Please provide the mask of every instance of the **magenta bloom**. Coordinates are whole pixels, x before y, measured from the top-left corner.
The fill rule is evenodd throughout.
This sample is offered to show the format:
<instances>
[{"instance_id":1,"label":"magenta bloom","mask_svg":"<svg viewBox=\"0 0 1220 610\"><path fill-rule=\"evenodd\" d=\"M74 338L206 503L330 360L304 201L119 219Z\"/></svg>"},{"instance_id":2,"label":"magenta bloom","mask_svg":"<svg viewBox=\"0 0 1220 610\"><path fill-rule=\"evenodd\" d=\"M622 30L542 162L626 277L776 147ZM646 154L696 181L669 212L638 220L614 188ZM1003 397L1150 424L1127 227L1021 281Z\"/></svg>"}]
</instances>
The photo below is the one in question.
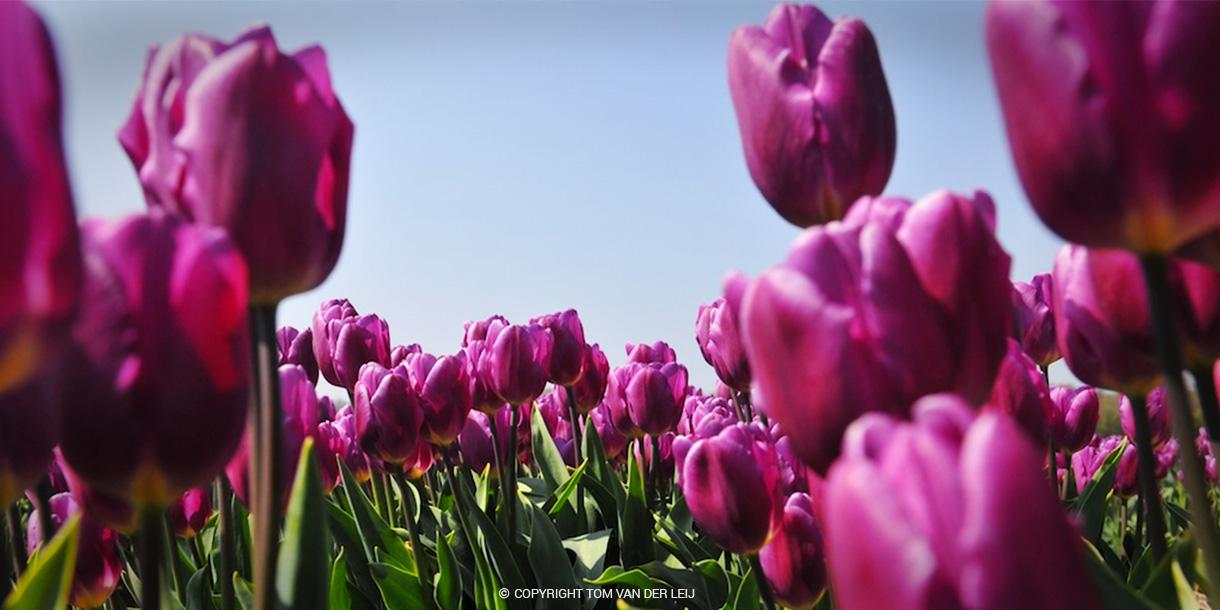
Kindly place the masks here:
<instances>
[{"instance_id":1,"label":"magenta bloom","mask_svg":"<svg viewBox=\"0 0 1220 610\"><path fill-rule=\"evenodd\" d=\"M774 537L758 554L764 574L778 601L788 608L811 608L825 592L827 579L822 532L815 514L814 501L806 493L794 493L788 497Z\"/></svg>"},{"instance_id":2,"label":"magenta bloom","mask_svg":"<svg viewBox=\"0 0 1220 610\"><path fill-rule=\"evenodd\" d=\"M359 315L351 304L344 298L324 302L313 316L312 325L314 351L322 376L333 385L353 392L361 367L368 362L376 363L384 367L389 366L391 361L389 328L386 322L376 315Z\"/></svg>"},{"instance_id":3,"label":"magenta bloom","mask_svg":"<svg viewBox=\"0 0 1220 610\"><path fill-rule=\"evenodd\" d=\"M129 501L106 493L90 486L77 475L63 457L61 449L56 448L53 466L58 469L63 479L63 484L74 500L92 520L101 526L125 533L133 532L137 526L137 513ZM53 490L57 493L65 490L63 486L58 485L52 477ZM35 497L33 490L27 490L26 494L34 505Z\"/></svg>"},{"instance_id":4,"label":"magenta bloom","mask_svg":"<svg viewBox=\"0 0 1220 610\"><path fill-rule=\"evenodd\" d=\"M901 199L868 199L857 203L844 221L806 230L795 242L786 259L743 288L740 280L726 284L726 300L740 303L743 336L754 379L768 415L785 428L799 453L819 472L824 472L839 452L843 429L868 410L904 414L921 395L955 390L976 405L986 401L1008 346L1011 286L1007 278L1010 260L994 236L994 203L982 192L968 198L941 190L913 204Z\"/></svg>"},{"instance_id":5,"label":"magenta bloom","mask_svg":"<svg viewBox=\"0 0 1220 610\"><path fill-rule=\"evenodd\" d=\"M859 19L847 18L832 21L812 5L779 4L773 9L762 26L743 26L734 31L729 41L728 64L729 84L749 171L757 187L774 209L787 221L804 228L841 218L857 197L880 194L888 180L895 156L896 134L894 113L875 41L867 26Z\"/></svg>"},{"instance_id":6,"label":"magenta bloom","mask_svg":"<svg viewBox=\"0 0 1220 610\"><path fill-rule=\"evenodd\" d=\"M22 1L0 3L0 39L5 42L0 61L0 133L0 211L5 219L0 234L0 294L5 295L0 306L0 394L27 382L61 352L80 293L81 262L77 229L62 143L60 83L53 43L39 15ZM16 492L0 488L0 505L6 506ZM50 460L49 448L39 452L39 471ZM0 480L7 478L4 451L0 448ZM49 404L37 410L49 413L58 407ZM37 418L40 413L31 411L29 418ZM7 447L7 437L0 441Z\"/></svg>"},{"instance_id":7,"label":"magenta bloom","mask_svg":"<svg viewBox=\"0 0 1220 610\"><path fill-rule=\"evenodd\" d=\"M572 387L573 396L577 411L582 414L587 414L598 406L605 396L610 371L608 361L605 355L597 344L586 346L582 353L582 361L580 378Z\"/></svg>"},{"instance_id":8,"label":"magenta bloom","mask_svg":"<svg viewBox=\"0 0 1220 610\"><path fill-rule=\"evenodd\" d=\"M676 363L655 364L635 365L631 379L625 390L627 410L636 429L645 434L659 436L675 428L682 413L687 390L688 374L684 366Z\"/></svg>"},{"instance_id":9,"label":"magenta bloom","mask_svg":"<svg viewBox=\"0 0 1220 610\"><path fill-rule=\"evenodd\" d=\"M1053 408L1051 422L1051 429L1057 447L1062 451L1075 452L1083 448L1094 436L1100 416L1100 401L1097 391L1089 386L1081 386L1074 388L1059 386L1050 389L1050 396Z\"/></svg>"},{"instance_id":10,"label":"magenta bloom","mask_svg":"<svg viewBox=\"0 0 1220 610\"><path fill-rule=\"evenodd\" d=\"M400 345L393 347L390 352L390 361L389 368L394 368L406 361L409 356L423 353L422 347L417 343L404 346Z\"/></svg>"},{"instance_id":11,"label":"magenta bloom","mask_svg":"<svg viewBox=\"0 0 1220 610\"><path fill-rule=\"evenodd\" d=\"M323 450L320 462L323 482L328 492L341 482L341 473L337 462L341 459L360 483L367 482L371 476L371 469L369 457L361 449L357 433L355 415L350 405L340 410L333 420L321 422L318 426L317 441L319 449Z\"/></svg>"},{"instance_id":12,"label":"magenta bloom","mask_svg":"<svg viewBox=\"0 0 1220 610\"><path fill-rule=\"evenodd\" d=\"M369 455L391 464L401 464L415 453L424 416L420 398L412 386L409 374L404 364L389 370L374 361L362 366L354 392L355 399L354 406L356 426L362 449Z\"/></svg>"},{"instance_id":13,"label":"magenta bloom","mask_svg":"<svg viewBox=\"0 0 1220 610\"><path fill-rule=\"evenodd\" d=\"M170 506L168 511L171 524L177 537L193 538L201 532L212 514L212 502L209 490L206 486L190 490Z\"/></svg>"},{"instance_id":14,"label":"magenta bloom","mask_svg":"<svg viewBox=\"0 0 1220 610\"><path fill-rule=\"evenodd\" d=\"M705 360L712 366L720 380L739 392L748 392L751 380L749 363L741 339L735 312L730 308L724 298L718 298L709 304L700 306L696 321L696 339Z\"/></svg>"},{"instance_id":15,"label":"magenta bloom","mask_svg":"<svg viewBox=\"0 0 1220 610\"><path fill-rule=\"evenodd\" d=\"M487 350L482 353L478 368L501 401L514 405L530 403L541 394L547 383L547 375L542 363L547 362L551 350L550 337L537 325L509 325L487 336Z\"/></svg>"},{"instance_id":16,"label":"magenta bloom","mask_svg":"<svg viewBox=\"0 0 1220 610\"><path fill-rule=\"evenodd\" d=\"M116 589L120 581L124 566L118 552L119 535L115 531L101 526L94 521L89 514L85 513L80 524L77 554L69 600L72 606L83 608L100 608ZM80 507L69 493L59 493L50 498L51 521L57 528L73 516L81 513ZM27 553L32 555L44 540L36 510L27 523Z\"/></svg>"},{"instance_id":17,"label":"magenta bloom","mask_svg":"<svg viewBox=\"0 0 1220 610\"><path fill-rule=\"evenodd\" d=\"M1216 456L1213 452L1212 444L1205 428L1200 428L1195 440L1196 449L1203 461L1205 472L1209 480L1215 483L1217 480Z\"/></svg>"},{"instance_id":18,"label":"magenta bloom","mask_svg":"<svg viewBox=\"0 0 1220 610\"><path fill-rule=\"evenodd\" d=\"M563 390L552 390L539 398L535 404L546 426L547 430L565 463L571 467L577 466L575 459L575 446L565 397Z\"/></svg>"},{"instance_id":19,"label":"magenta bloom","mask_svg":"<svg viewBox=\"0 0 1220 610\"><path fill-rule=\"evenodd\" d=\"M492 473L498 473L499 465L495 463L489 416L479 411L471 411L458 440L460 451L466 464L476 472L480 472L490 464ZM504 408L494 414L500 441L500 456L508 456L511 451L511 438L510 434L512 410ZM526 422L518 427L518 449L528 457L529 447L529 432L530 404L516 406L519 422Z\"/></svg>"},{"instance_id":20,"label":"magenta bloom","mask_svg":"<svg viewBox=\"0 0 1220 610\"><path fill-rule=\"evenodd\" d=\"M137 171L149 205L179 213L194 222L222 227L231 235L250 267L250 296L253 303L273 303L321 284L337 262L345 231L349 169L354 128L332 88L324 50L314 45L289 56L280 51L269 27L255 25L228 44L200 34L186 34L151 50L129 118L118 137Z\"/></svg>"},{"instance_id":21,"label":"magenta bloom","mask_svg":"<svg viewBox=\"0 0 1220 610\"><path fill-rule=\"evenodd\" d=\"M572 309L535 318L530 322L539 326L549 335L550 348L542 364L549 381L559 386L572 386L580 379L586 348L583 326L576 311Z\"/></svg>"},{"instance_id":22,"label":"magenta bloom","mask_svg":"<svg viewBox=\"0 0 1220 610\"><path fill-rule=\"evenodd\" d=\"M724 428L715 435L695 441L686 455L679 481L692 516L702 532L720 547L732 553L751 554L764 546L780 523L783 510L779 493L779 471L772 437L760 424L737 423Z\"/></svg>"},{"instance_id":23,"label":"magenta bloom","mask_svg":"<svg viewBox=\"0 0 1220 610\"><path fill-rule=\"evenodd\" d=\"M975 418L968 404L954 395L925 397L912 410L913 422L898 421L886 414L867 414L851 426L844 441L843 456L830 471L825 490L826 557L837 607L843 610L974 608L1038 608L1044 610L1081 610L1097 608L1079 540L1042 472L1043 455L1005 414L985 413Z\"/></svg>"},{"instance_id":24,"label":"magenta bloom","mask_svg":"<svg viewBox=\"0 0 1220 610\"><path fill-rule=\"evenodd\" d=\"M468 364L462 351L455 356L443 356L439 358L426 353L410 354L405 359L405 365L413 390L420 398L420 405L423 410L423 418L420 433L424 440L438 447L445 447L457 440L471 407L471 394Z\"/></svg>"},{"instance_id":25,"label":"magenta bloom","mask_svg":"<svg viewBox=\"0 0 1220 610\"><path fill-rule=\"evenodd\" d=\"M1170 440L1172 435L1171 415L1168 408L1163 387L1157 387L1147 394L1145 399L1146 409L1148 413L1152 443L1156 447L1160 447ZM1119 405L1120 424L1125 435L1132 443L1136 442L1136 434L1133 407L1128 397L1122 395Z\"/></svg>"},{"instance_id":26,"label":"magenta bloom","mask_svg":"<svg viewBox=\"0 0 1220 610\"><path fill-rule=\"evenodd\" d=\"M240 255L222 230L188 224L171 216L155 211L113 222L92 221L82 226L88 271L84 283L85 304L73 330L74 350L65 372L68 378L61 449L69 465L91 486L140 506L167 506L188 489L207 484L221 471L241 440L246 421L249 368L246 268Z\"/></svg>"},{"instance_id":27,"label":"magenta bloom","mask_svg":"<svg viewBox=\"0 0 1220 610\"><path fill-rule=\"evenodd\" d=\"M588 417L593 421L595 429L608 459L613 460L621 454L627 446L628 440L615 425L610 415L608 407L603 403L589 413Z\"/></svg>"},{"instance_id":28,"label":"magenta bloom","mask_svg":"<svg viewBox=\"0 0 1220 610\"><path fill-rule=\"evenodd\" d=\"M1029 2L991 2L986 17L987 42L1013 156L1025 191L1043 222L1066 240L1092 247L1121 248L1143 252L1167 253L1220 225L1220 117L1212 110L1220 105L1220 84L1211 76L1220 71L1220 46L1214 44L1213 33L1220 29L1220 6L1208 2L1081 3L1042 0Z\"/></svg>"},{"instance_id":29,"label":"magenta bloom","mask_svg":"<svg viewBox=\"0 0 1220 610\"><path fill-rule=\"evenodd\" d=\"M494 337L503 328L510 325L507 319L499 315L494 315L485 320L477 321L467 321L464 326L464 333L462 346L465 347L476 341L486 341L490 335Z\"/></svg>"},{"instance_id":30,"label":"magenta bloom","mask_svg":"<svg viewBox=\"0 0 1220 610\"><path fill-rule=\"evenodd\" d=\"M987 407L1005 413L1014 419L1029 436L1032 441L1041 446L1046 444L1054 409L1050 394L1043 375L1034 362L1022 350L1021 344L1009 338L1009 352L1000 368Z\"/></svg>"},{"instance_id":31,"label":"magenta bloom","mask_svg":"<svg viewBox=\"0 0 1220 610\"><path fill-rule=\"evenodd\" d=\"M279 365L292 364L301 366L306 372L311 381L316 384L319 376L318 364L313 352L313 333L311 328L299 330L291 326L283 326L277 330L276 334L279 354Z\"/></svg>"},{"instance_id":32,"label":"magenta bloom","mask_svg":"<svg viewBox=\"0 0 1220 610\"><path fill-rule=\"evenodd\" d=\"M488 414L493 414L503 409L507 405L496 393L492 388L489 378L483 374L482 364L486 361L488 346L484 340L474 340L462 348L468 368L467 375L470 382L470 389L472 409Z\"/></svg>"},{"instance_id":33,"label":"magenta bloom","mask_svg":"<svg viewBox=\"0 0 1220 610\"><path fill-rule=\"evenodd\" d=\"M295 365L283 365L278 369L283 410L280 462L281 476L279 493L281 506L287 506L305 438L316 436L321 416L321 412L315 388L302 367ZM250 506L250 476L251 442L248 432L243 438L240 446L226 467L225 472L235 494L246 506ZM315 451L320 460L327 454L315 443Z\"/></svg>"},{"instance_id":34,"label":"magenta bloom","mask_svg":"<svg viewBox=\"0 0 1220 610\"><path fill-rule=\"evenodd\" d=\"M1013 316L1017 338L1026 354L1041 367L1047 367L1052 363L1061 358L1056 342L1053 311L1053 282L1051 274L1044 273L1034 276L1030 282L1013 282Z\"/></svg>"},{"instance_id":35,"label":"magenta bloom","mask_svg":"<svg viewBox=\"0 0 1220 610\"><path fill-rule=\"evenodd\" d=\"M1124 440L1122 436L1114 435L1102 438L1094 436L1088 444L1071 455L1071 464L1078 493L1082 493L1089 482L1104 463L1108 456L1122 444ZM1119 478L1130 478L1129 486L1134 491L1136 478L1135 469L1126 465L1127 471L1120 470L1124 467L1120 462ZM1131 464L1135 464L1135 446L1128 443L1126 450L1131 453Z\"/></svg>"},{"instance_id":36,"label":"magenta bloom","mask_svg":"<svg viewBox=\"0 0 1220 610\"><path fill-rule=\"evenodd\" d=\"M665 341L657 341L652 344L635 344L629 343L625 346L628 363L667 363L676 362L676 353Z\"/></svg>"}]
</instances>

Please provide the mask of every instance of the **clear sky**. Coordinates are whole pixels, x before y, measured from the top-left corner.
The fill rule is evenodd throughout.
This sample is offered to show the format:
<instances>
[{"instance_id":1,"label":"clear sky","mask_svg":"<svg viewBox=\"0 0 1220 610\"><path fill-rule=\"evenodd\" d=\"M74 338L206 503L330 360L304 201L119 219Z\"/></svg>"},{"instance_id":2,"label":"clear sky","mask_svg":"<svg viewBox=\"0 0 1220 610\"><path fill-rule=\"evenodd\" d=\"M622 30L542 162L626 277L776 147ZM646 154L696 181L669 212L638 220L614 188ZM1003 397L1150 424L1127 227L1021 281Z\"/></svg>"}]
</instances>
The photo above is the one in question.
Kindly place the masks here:
<instances>
[{"instance_id":1,"label":"clear sky","mask_svg":"<svg viewBox=\"0 0 1220 610\"><path fill-rule=\"evenodd\" d=\"M129 109L148 45L191 30L229 39L250 23L267 21L287 51L316 41L326 48L336 89L356 127L346 246L334 274L317 289L284 302L280 321L303 327L322 299L347 296L362 313L378 313L389 321L395 344L417 342L433 353L451 352L459 346L463 322L500 312L514 321L572 306L580 312L589 341L600 342L614 365L624 360L623 343L664 339L674 346L700 386L715 382L692 337L697 306L718 296L723 275L734 267L754 275L781 259L798 230L782 221L758 194L746 171L726 82L725 57L728 34L739 24L763 21L770 3L614 3L189 3L43 2L39 5L57 42L66 91L67 141L78 207L84 215L116 216L144 206L134 171L114 138ZM1034 217L1017 182L1006 145L983 42L980 2L823 2L828 15L863 17L876 36L897 114L898 152L888 193L917 197L937 188L989 190L998 202L1000 239L1013 257L1014 280L1048 269L1059 243ZM1069 375L1061 363L1053 369L1056 379Z\"/></svg>"}]
</instances>

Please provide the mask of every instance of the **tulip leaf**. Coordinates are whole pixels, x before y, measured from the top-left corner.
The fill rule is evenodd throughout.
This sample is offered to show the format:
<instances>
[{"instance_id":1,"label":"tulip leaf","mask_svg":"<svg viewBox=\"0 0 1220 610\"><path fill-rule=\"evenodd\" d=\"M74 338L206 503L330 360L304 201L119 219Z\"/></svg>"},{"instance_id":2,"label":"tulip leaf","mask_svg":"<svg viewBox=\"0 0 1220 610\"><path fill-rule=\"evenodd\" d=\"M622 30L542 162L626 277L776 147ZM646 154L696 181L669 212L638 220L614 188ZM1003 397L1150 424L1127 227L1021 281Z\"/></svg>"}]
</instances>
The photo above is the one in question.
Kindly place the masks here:
<instances>
[{"instance_id":1,"label":"tulip leaf","mask_svg":"<svg viewBox=\"0 0 1220 610\"><path fill-rule=\"evenodd\" d=\"M590 584L602 586L609 585L622 585L629 586L639 589L650 589L660 586L664 586L661 582L655 581L644 572L638 568L627 570L620 566L610 566L597 578L585 581Z\"/></svg>"},{"instance_id":2,"label":"tulip leaf","mask_svg":"<svg viewBox=\"0 0 1220 610\"><path fill-rule=\"evenodd\" d=\"M761 597L754 572L751 568L742 578L739 589L737 590L732 608L735 610L761 610Z\"/></svg>"},{"instance_id":3,"label":"tulip leaf","mask_svg":"<svg viewBox=\"0 0 1220 610\"><path fill-rule=\"evenodd\" d=\"M606 455L605 450L592 418L587 418L586 427L583 437L583 454L591 465L590 478L600 481L613 496L616 503L613 510L609 507L604 507L605 514L612 514L618 511L624 499L623 488Z\"/></svg>"},{"instance_id":4,"label":"tulip leaf","mask_svg":"<svg viewBox=\"0 0 1220 610\"><path fill-rule=\"evenodd\" d=\"M253 610L255 604L252 583L242 578L239 574L235 573L233 576L235 599L237 606L243 610Z\"/></svg>"},{"instance_id":5,"label":"tulip leaf","mask_svg":"<svg viewBox=\"0 0 1220 610\"><path fill-rule=\"evenodd\" d=\"M329 610L351 610L352 604L351 594L347 582L347 567L345 559L346 548L340 547L330 571L328 594Z\"/></svg>"},{"instance_id":6,"label":"tulip leaf","mask_svg":"<svg viewBox=\"0 0 1220 610\"><path fill-rule=\"evenodd\" d=\"M1086 539L1093 543L1099 543L1106 514L1106 502L1112 490L1117 473L1117 465L1126 447L1126 440L1110 453L1088 483L1083 492L1073 503L1073 508L1081 517L1084 523L1083 534Z\"/></svg>"},{"instance_id":7,"label":"tulip leaf","mask_svg":"<svg viewBox=\"0 0 1220 610\"><path fill-rule=\"evenodd\" d=\"M438 570L434 587L434 596L437 606L442 610L460 610L462 598L461 572L448 540L449 536L439 535L437 539L437 560Z\"/></svg>"},{"instance_id":8,"label":"tulip leaf","mask_svg":"<svg viewBox=\"0 0 1220 610\"><path fill-rule=\"evenodd\" d=\"M569 480L569 475L565 463L546 426L545 422L539 409L533 409L531 416L531 448L536 466L541 473L549 494L554 494L561 485Z\"/></svg>"},{"instance_id":9,"label":"tulip leaf","mask_svg":"<svg viewBox=\"0 0 1220 610\"><path fill-rule=\"evenodd\" d=\"M530 543L528 549L528 559L538 586L544 588L573 590L578 586L573 572L572 565L565 550L560 537L548 515L538 508L532 507L532 522ZM572 604L560 604L561 607L574 605L575 600L565 600L573 602Z\"/></svg>"},{"instance_id":10,"label":"tulip leaf","mask_svg":"<svg viewBox=\"0 0 1220 610\"><path fill-rule=\"evenodd\" d=\"M331 545L328 532L325 494L312 438L306 438L302 446L285 521L285 533L279 552L276 586L281 606L288 610L326 610L331 562L329 556Z\"/></svg>"},{"instance_id":11,"label":"tulip leaf","mask_svg":"<svg viewBox=\"0 0 1220 610\"><path fill-rule=\"evenodd\" d=\"M508 610L507 598L500 594L501 584L488 564L478 558L479 554L476 550L476 572L474 590L475 590L476 606L479 610Z\"/></svg>"},{"instance_id":12,"label":"tulip leaf","mask_svg":"<svg viewBox=\"0 0 1220 610\"><path fill-rule=\"evenodd\" d=\"M513 589L525 588L525 581L518 567L517 561L508 545L505 541L499 530L488 516L481 511L471 511L471 517L475 526L482 538L481 543L477 545L486 551L492 567L500 582L506 586Z\"/></svg>"},{"instance_id":13,"label":"tulip leaf","mask_svg":"<svg viewBox=\"0 0 1220 610\"><path fill-rule=\"evenodd\" d=\"M555 491L547 503L549 505L548 514L552 516L559 514L565 506L574 506L574 495L577 490L589 463L586 458L571 474L570 478L559 486Z\"/></svg>"},{"instance_id":14,"label":"tulip leaf","mask_svg":"<svg viewBox=\"0 0 1220 610\"><path fill-rule=\"evenodd\" d=\"M339 466L342 474L343 486L348 499L348 504L357 527L366 557L373 562L377 549L383 552L384 560L414 574L416 568L414 561L401 539L385 521L380 517L346 465L340 461Z\"/></svg>"},{"instance_id":15,"label":"tulip leaf","mask_svg":"<svg viewBox=\"0 0 1220 610\"><path fill-rule=\"evenodd\" d=\"M65 523L48 543L36 552L29 566L3 604L4 610L57 610L67 607L68 596L73 577L79 541L80 517L74 516Z\"/></svg>"},{"instance_id":16,"label":"tulip leaf","mask_svg":"<svg viewBox=\"0 0 1220 610\"><path fill-rule=\"evenodd\" d=\"M652 540L653 518L648 509L642 471L635 457L635 452L630 453L628 471L629 482L628 492L620 518L620 553L623 565L627 567L633 567L651 561L655 556Z\"/></svg>"},{"instance_id":17,"label":"tulip leaf","mask_svg":"<svg viewBox=\"0 0 1220 610\"><path fill-rule=\"evenodd\" d=\"M210 589L210 575L208 567L204 566L194 573L187 583L186 592L186 610L212 610L216 609Z\"/></svg>"},{"instance_id":18,"label":"tulip leaf","mask_svg":"<svg viewBox=\"0 0 1220 610\"><path fill-rule=\"evenodd\" d=\"M352 576L355 589L367 604L375 606L379 603L380 595L370 573L363 543L361 540L358 528L353 517L344 510L337 502L328 501L327 505L331 536L335 539Z\"/></svg>"},{"instance_id":19,"label":"tulip leaf","mask_svg":"<svg viewBox=\"0 0 1220 610\"><path fill-rule=\"evenodd\" d=\"M1116 576L1112 570L1108 567L1095 547L1086 541L1087 552L1085 553L1091 578L1099 595L1099 600L1104 610L1161 610L1158 606L1150 602L1142 595L1132 590Z\"/></svg>"},{"instance_id":20,"label":"tulip leaf","mask_svg":"<svg viewBox=\"0 0 1220 610\"><path fill-rule=\"evenodd\" d=\"M405 570L396 565L376 561L370 564L370 569L374 579L380 591L386 610L413 610L425 607L423 595L416 574ZM378 560L381 558L381 550L377 549Z\"/></svg>"}]
</instances>

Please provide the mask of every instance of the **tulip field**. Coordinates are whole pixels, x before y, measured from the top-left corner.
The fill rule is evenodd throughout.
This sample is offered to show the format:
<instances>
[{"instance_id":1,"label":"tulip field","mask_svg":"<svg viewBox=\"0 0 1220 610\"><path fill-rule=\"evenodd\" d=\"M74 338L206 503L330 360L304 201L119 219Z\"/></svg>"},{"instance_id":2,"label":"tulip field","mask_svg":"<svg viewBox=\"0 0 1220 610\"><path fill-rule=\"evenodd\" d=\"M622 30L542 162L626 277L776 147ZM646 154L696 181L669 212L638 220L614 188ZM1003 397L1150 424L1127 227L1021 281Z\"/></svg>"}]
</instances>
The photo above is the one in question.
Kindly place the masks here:
<instances>
[{"instance_id":1,"label":"tulip field","mask_svg":"<svg viewBox=\"0 0 1220 610\"><path fill-rule=\"evenodd\" d=\"M450 345L411 344L368 304L326 294L310 319L282 319L280 301L319 287L334 271L347 235L352 152L360 141L321 46L281 50L269 24L252 26L229 40L195 32L152 44L128 116L115 130L147 208L118 218L78 218L68 173L56 42L35 8L17 0L0 2L0 287L0 597L4 610L403 610L627 608L885 610L1220 610L1220 396L1220 2L991 0L981 24L1009 150L1029 206L1065 244L1048 270L1031 278L1013 278L1011 256L997 236L997 203L988 192L938 190L911 199L886 190L897 152L895 111L874 34L861 19L828 16L812 5L779 4L759 23L727 32L727 92L737 119L744 164L760 195L756 212L800 227L784 258L753 277L727 269L722 289L689 315L700 355L680 357L665 341L608 346L573 308L512 321L494 312L452 330ZM1048 367L1062 361L1073 382L1052 385ZM691 382L701 368L718 379L710 388Z\"/></svg>"}]
</instances>

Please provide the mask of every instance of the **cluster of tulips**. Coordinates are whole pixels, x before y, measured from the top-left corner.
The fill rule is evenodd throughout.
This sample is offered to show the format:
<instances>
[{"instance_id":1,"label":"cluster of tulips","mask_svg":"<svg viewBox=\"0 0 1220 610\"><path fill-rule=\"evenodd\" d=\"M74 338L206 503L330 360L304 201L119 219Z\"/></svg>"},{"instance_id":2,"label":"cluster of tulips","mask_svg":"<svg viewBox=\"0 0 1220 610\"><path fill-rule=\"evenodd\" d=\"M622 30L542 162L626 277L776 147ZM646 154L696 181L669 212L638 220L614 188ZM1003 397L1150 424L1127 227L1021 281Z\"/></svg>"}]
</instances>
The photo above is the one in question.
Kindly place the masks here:
<instances>
[{"instance_id":1,"label":"cluster of tulips","mask_svg":"<svg viewBox=\"0 0 1220 610\"><path fill-rule=\"evenodd\" d=\"M325 300L306 326L278 326L277 303L318 286L334 269L343 243L354 128L336 95L321 48L282 53L268 27L253 27L229 43L192 33L152 49L120 140L146 196L148 210L115 220L76 220L62 141L60 88L52 39L36 12L19 1L0 2L0 190L6 222L0 234L0 506L4 511L0 579L4 610L179 608L183 610L360 610L638 607L965 610L1181 610L1220 607L1220 525L1215 484L1220 411L1220 2L1065 3L1031 0L988 5L985 37L1017 173L1039 218L1066 241L1050 272L1012 283L1009 256L996 238L997 206L987 193L934 192L915 201L883 194L896 153L896 122L876 43L860 19L831 19L812 6L778 5L761 26L742 26L729 39L728 80L750 176L776 213L804 229L783 260L754 278L731 272L718 297L693 316L700 353L720 381L708 391L690 385L688 370L665 342L630 344L616 367L571 309L515 323L497 315L470 323L442 356L391 341L388 322L341 299ZM1081 385L1050 387L1048 368L1062 359Z\"/></svg>"}]
</instances>

